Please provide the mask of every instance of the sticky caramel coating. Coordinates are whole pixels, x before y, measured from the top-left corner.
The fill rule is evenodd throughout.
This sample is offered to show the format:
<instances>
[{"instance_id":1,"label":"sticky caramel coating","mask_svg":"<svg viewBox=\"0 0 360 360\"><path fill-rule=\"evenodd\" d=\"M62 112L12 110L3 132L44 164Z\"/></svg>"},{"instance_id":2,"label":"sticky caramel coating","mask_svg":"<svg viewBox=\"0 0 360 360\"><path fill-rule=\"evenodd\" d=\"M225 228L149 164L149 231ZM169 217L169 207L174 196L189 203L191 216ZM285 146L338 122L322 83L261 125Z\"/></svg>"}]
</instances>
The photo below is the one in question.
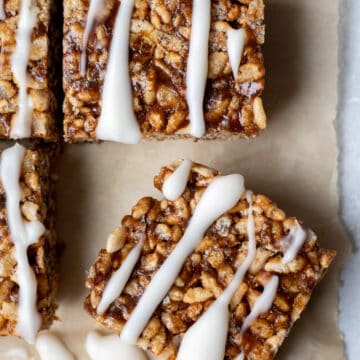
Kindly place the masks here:
<instances>
[{"instance_id":1,"label":"sticky caramel coating","mask_svg":"<svg viewBox=\"0 0 360 360\"><path fill-rule=\"evenodd\" d=\"M285 213L264 195L253 194L252 199L257 248L256 256L243 281L232 298L229 308L230 320L225 359L235 359L242 348L246 359L264 360L273 359L294 322L298 319L309 300L313 289L323 276L335 255L334 251L319 248L316 235L309 231L309 238L297 255L295 259L286 265L282 264L283 249L280 241L296 224L295 219L286 217ZM107 242L107 250L101 250L96 261L89 271L86 284L90 292L85 301L85 308L97 321L100 325L119 334L153 276L180 240L195 209L206 187L220 174L216 171L194 163L187 187L183 195L175 201L161 200L145 197L134 206L131 213L123 218L120 226L111 233ZM215 300L230 283L237 268L246 259L248 244L247 226L249 205L244 195L235 207L223 215L212 224L195 250L186 260L180 273L166 296L159 305L138 341L139 346L166 360L175 360L180 338ZM121 265L131 250L140 239L144 240L141 256L124 290L103 315L98 315L96 311L104 289L111 276ZM272 275L279 275L280 283L273 305L270 310L259 317L241 337L240 330L243 322L256 300L261 294L265 285ZM154 182L157 189L161 190L164 181L180 164L175 163L162 169Z\"/></svg>"},{"instance_id":2,"label":"sticky caramel coating","mask_svg":"<svg viewBox=\"0 0 360 360\"><path fill-rule=\"evenodd\" d=\"M24 219L28 221L38 220L45 225L46 231L36 244L29 246L28 255L29 262L36 276L38 285L37 294L37 307L42 319L41 329L48 329L55 318L55 311L57 307L55 300L55 294L57 287L57 274L56 270L57 260L57 248L54 224L55 209L54 196L54 175L52 171L52 165L53 149L47 150L33 150L27 149L25 155L22 167L20 183L21 189L21 211ZM17 264L15 256L15 249L9 231L6 208L6 197L2 186L0 183L0 336L16 335L16 326L18 319L18 296L19 288L16 277L16 270Z\"/></svg>"},{"instance_id":3,"label":"sticky caramel coating","mask_svg":"<svg viewBox=\"0 0 360 360\"><path fill-rule=\"evenodd\" d=\"M144 137L161 139L189 137L189 126L188 109L185 96L186 90L186 70L191 29L192 0L136 0L132 20L130 34L130 57L129 70L132 84L134 109ZM264 9L263 0L212 0L212 19L209 46L209 67L204 104L206 127L205 139L236 137L252 137L257 135L260 129L266 129L266 118L261 98L264 87L264 76L265 72L261 47L264 41ZM113 26L119 5L119 1L107 0L105 9L98 19L89 39L86 51L87 57L87 73L82 75L79 69L83 35L90 1L78 0L65 0L64 53L63 63L65 99L63 108L65 116L64 124L65 140L69 142L92 140L96 138L96 128L101 111L101 93L108 59ZM226 31L231 28L245 28L248 40L245 46L237 81L234 80L229 62L226 43L227 39Z\"/></svg>"},{"instance_id":4,"label":"sticky caramel coating","mask_svg":"<svg viewBox=\"0 0 360 360\"><path fill-rule=\"evenodd\" d=\"M27 71L28 77L28 94L33 106L32 119L32 128L31 137L44 139L48 141L56 141L59 137L59 128L56 122L57 114L56 98L58 94L59 85L55 75L56 63L56 51L55 46L58 41L55 35L59 33L59 15L53 16L58 8L57 0L35 0L36 14L36 22L32 33L29 60ZM18 113L18 84L11 70L11 58L16 47L16 31L18 26L19 16L22 1L4 0L4 7L6 15L6 19L0 22L0 132L0 138L10 138L12 123Z\"/></svg>"}]
</instances>

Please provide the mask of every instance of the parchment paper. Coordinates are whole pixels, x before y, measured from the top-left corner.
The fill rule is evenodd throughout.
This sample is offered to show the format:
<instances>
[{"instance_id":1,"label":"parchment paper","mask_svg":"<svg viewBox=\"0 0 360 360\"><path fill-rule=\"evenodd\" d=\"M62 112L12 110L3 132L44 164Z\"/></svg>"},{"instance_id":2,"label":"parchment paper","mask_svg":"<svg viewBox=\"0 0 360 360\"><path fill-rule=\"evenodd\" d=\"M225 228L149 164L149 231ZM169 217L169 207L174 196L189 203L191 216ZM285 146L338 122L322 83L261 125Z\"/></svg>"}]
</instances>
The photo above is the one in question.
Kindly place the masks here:
<instances>
[{"instance_id":1,"label":"parchment paper","mask_svg":"<svg viewBox=\"0 0 360 360\"><path fill-rule=\"evenodd\" d=\"M85 272L96 258L99 249L105 246L105 238L140 197L147 195L160 196L152 187L152 179L161 166L179 158L187 158L207 164L219 169L224 173L239 172L245 175L248 188L268 195L289 214L300 218L319 235L322 246L338 250L337 259L321 285L317 288L311 302L302 318L295 326L277 358L290 360L343 359L343 347L337 324L338 286L338 270L349 249L349 245L342 231L338 217L337 173L336 167L337 149L334 125L337 99L337 37L338 1L318 0L268 0L267 5L267 36L265 50L267 69L267 86L265 102L269 119L269 129L258 138L250 141L204 142L179 141L175 142L146 142L136 146L132 146L110 143L79 145L66 145L60 161L58 192L58 234L60 239L66 243L61 269L62 280L59 295L60 308L58 314L61 319L53 328L62 338L71 350L82 360L88 359L84 349L85 337L88 331L94 328L94 323L81 307L86 292L84 288ZM23 343L16 339L0 339L0 349Z\"/></svg>"}]
</instances>

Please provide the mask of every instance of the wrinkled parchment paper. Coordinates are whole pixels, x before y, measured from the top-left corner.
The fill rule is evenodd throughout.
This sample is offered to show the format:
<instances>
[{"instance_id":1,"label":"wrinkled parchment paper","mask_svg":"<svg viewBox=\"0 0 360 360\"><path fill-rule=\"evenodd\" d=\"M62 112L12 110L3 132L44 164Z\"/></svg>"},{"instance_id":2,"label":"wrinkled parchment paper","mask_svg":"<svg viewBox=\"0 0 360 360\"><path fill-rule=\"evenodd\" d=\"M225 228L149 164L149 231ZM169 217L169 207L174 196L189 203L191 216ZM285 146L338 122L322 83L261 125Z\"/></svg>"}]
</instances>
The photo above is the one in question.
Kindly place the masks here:
<instances>
[{"instance_id":1,"label":"wrinkled parchment paper","mask_svg":"<svg viewBox=\"0 0 360 360\"><path fill-rule=\"evenodd\" d=\"M267 70L267 86L265 102L269 119L269 129L258 138L250 141L206 142L177 141L171 142L146 142L136 146L128 146L114 143L66 145L60 161L58 192L58 237L67 244L61 267L62 281L58 298L60 306L58 314L61 320L53 328L80 360L88 360L84 346L87 332L96 326L83 309L82 302L86 292L84 288L85 272L95 259L100 248L105 246L107 236L140 197L147 195L161 196L153 189L152 181L160 167L178 158L187 158L210 165L226 173L239 172L246 176L247 187L270 197L289 214L300 218L319 235L322 246L338 250L338 257L324 280L316 290L310 304L301 319L295 326L278 356L278 360L343 360L343 347L337 323L338 287L338 270L349 249L349 244L344 236L338 217L337 171L336 167L337 149L334 125L337 96L337 36L338 2L325 0L267 0L267 37L265 51ZM0 339L0 350L23 342L16 339Z\"/></svg>"}]
</instances>

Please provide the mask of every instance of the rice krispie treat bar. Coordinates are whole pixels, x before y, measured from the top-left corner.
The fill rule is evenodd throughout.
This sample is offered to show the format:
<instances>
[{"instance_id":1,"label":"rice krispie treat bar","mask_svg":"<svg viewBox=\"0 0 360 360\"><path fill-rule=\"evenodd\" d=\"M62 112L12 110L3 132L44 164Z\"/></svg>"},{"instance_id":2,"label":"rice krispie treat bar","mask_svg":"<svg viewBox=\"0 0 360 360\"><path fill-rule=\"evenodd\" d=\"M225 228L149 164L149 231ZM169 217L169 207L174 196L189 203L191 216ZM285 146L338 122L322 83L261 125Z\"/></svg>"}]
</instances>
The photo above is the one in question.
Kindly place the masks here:
<instances>
[{"instance_id":1,"label":"rice krispie treat bar","mask_svg":"<svg viewBox=\"0 0 360 360\"><path fill-rule=\"evenodd\" d=\"M21 139L26 138L40 138L50 141L57 140L59 130L55 120L56 106L56 101L52 90L58 85L55 78L54 49L56 28L59 29L58 23L53 15L57 2L53 0L22 0L18 1L4 0L0 2L0 133L1 138Z\"/></svg>"},{"instance_id":2,"label":"rice krispie treat bar","mask_svg":"<svg viewBox=\"0 0 360 360\"><path fill-rule=\"evenodd\" d=\"M213 169L186 160L162 168L159 175L155 177L154 184L165 195L162 200L146 197L140 200L122 220L121 225L110 234L106 248L102 250L88 274L86 285L90 292L85 301L85 308L100 325L120 334L120 339L125 343L135 344L155 354L161 359L208 359L211 353L211 359L243 359L262 360L273 359L295 321L299 318L310 298L314 288L324 275L335 256L335 252L320 248L315 234L310 230L305 230L295 218L290 218L264 195L255 194L245 189L243 176L237 174L222 176Z\"/></svg>"},{"instance_id":3,"label":"rice krispie treat bar","mask_svg":"<svg viewBox=\"0 0 360 360\"><path fill-rule=\"evenodd\" d=\"M1 152L0 175L0 310L0 335L14 335L22 337L28 342L33 343L38 330L48 328L55 318L56 303L54 297L57 286L56 260L57 250L54 225L54 176L52 162L54 149L25 148L17 144Z\"/></svg>"},{"instance_id":4,"label":"rice krispie treat bar","mask_svg":"<svg viewBox=\"0 0 360 360\"><path fill-rule=\"evenodd\" d=\"M100 139L132 143L138 142L141 137L161 139L190 137L208 139L226 139L230 137L255 137L261 129L266 129L266 118L261 98L264 87L264 68L261 47L264 41L264 7L263 0L110 0L64 0L64 36L63 83L65 94L64 110L65 116L64 124L65 140L71 142Z\"/></svg>"}]
</instances>

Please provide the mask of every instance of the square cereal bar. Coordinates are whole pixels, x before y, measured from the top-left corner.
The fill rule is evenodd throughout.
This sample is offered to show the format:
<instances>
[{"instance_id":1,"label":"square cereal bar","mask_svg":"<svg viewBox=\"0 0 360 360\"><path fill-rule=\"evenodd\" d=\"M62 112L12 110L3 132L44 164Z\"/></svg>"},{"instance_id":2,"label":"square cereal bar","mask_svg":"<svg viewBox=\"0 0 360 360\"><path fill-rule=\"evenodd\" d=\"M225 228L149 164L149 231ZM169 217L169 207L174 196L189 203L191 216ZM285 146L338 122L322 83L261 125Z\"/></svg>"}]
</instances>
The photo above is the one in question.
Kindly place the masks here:
<instances>
[{"instance_id":1,"label":"square cereal bar","mask_svg":"<svg viewBox=\"0 0 360 360\"><path fill-rule=\"evenodd\" d=\"M203 354L197 359L207 359L210 351L216 351L218 359L272 360L294 323L300 316L311 296L312 291L325 274L335 255L334 251L320 248L316 235L310 230L305 230L295 218L286 217L285 213L265 196L245 190L243 178L237 174L222 176L215 170L186 160L163 167L154 181L155 187L165 195L161 201L148 197L141 199L108 238L106 249L102 249L88 274L86 285L90 292L85 301L85 308L99 325L120 334L120 339L129 343L134 343L164 360L189 359L188 354Z\"/></svg>"},{"instance_id":2,"label":"square cereal bar","mask_svg":"<svg viewBox=\"0 0 360 360\"><path fill-rule=\"evenodd\" d=\"M12 147L2 151L0 167L0 335L13 335L20 336L32 344L38 330L48 328L56 317L55 312L57 306L54 298L57 287L57 248L54 225L55 209L54 189L55 177L53 170L53 158L56 150L49 147L45 149L39 147L25 148L17 144Z\"/></svg>"},{"instance_id":3,"label":"square cereal bar","mask_svg":"<svg viewBox=\"0 0 360 360\"><path fill-rule=\"evenodd\" d=\"M53 0L23 0L19 1L5 0L0 2L0 134L1 138L21 139L26 138L40 138L49 141L56 141L59 137L59 129L56 120L56 101L54 93L58 96L58 82L55 76L55 71L61 71L54 58L59 58L57 47L59 28L61 27L59 14L55 14L58 3Z\"/></svg>"},{"instance_id":4,"label":"square cereal bar","mask_svg":"<svg viewBox=\"0 0 360 360\"><path fill-rule=\"evenodd\" d=\"M117 1L113 0L64 0L63 84L65 96L63 108L65 115L64 124L65 140L69 142L100 140L110 140L136 144L142 138L154 138L158 139L177 138L227 139L231 137L255 137L261 129L266 129L266 118L262 103L261 95L264 89L264 78L265 72L261 48L265 33L263 0L206 0L202 1L172 0L135 0L132 9L132 0Z\"/></svg>"}]
</instances>

